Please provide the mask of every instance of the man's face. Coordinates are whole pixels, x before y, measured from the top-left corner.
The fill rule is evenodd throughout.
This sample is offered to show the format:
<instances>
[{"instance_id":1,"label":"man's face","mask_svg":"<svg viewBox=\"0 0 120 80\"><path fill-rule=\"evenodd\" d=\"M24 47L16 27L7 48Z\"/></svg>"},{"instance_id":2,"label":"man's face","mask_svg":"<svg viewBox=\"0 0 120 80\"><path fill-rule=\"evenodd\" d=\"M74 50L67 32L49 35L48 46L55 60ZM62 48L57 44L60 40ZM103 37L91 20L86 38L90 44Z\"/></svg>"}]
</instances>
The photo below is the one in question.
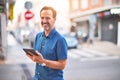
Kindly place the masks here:
<instances>
[{"instance_id":1,"label":"man's face","mask_svg":"<svg viewBox=\"0 0 120 80\"><path fill-rule=\"evenodd\" d=\"M51 31L54 27L54 25L56 18L53 18L53 14L51 10L43 10L40 15L41 19L41 24L44 30L47 31Z\"/></svg>"}]
</instances>

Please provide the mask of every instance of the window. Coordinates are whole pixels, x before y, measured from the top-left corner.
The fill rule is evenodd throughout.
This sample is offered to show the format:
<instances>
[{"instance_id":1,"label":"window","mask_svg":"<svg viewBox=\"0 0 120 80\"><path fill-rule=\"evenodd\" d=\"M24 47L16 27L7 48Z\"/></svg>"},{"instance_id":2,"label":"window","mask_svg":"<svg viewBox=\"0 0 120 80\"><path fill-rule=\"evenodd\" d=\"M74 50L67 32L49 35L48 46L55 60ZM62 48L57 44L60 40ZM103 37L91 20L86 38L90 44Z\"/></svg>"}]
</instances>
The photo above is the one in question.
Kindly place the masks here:
<instances>
[{"instance_id":1,"label":"window","mask_svg":"<svg viewBox=\"0 0 120 80\"><path fill-rule=\"evenodd\" d=\"M72 0L73 4L72 2L73 8L73 10L77 10L79 8L78 1L79 0Z\"/></svg>"},{"instance_id":2,"label":"window","mask_svg":"<svg viewBox=\"0 0 120 80\"><path fill-rule=\"evenodd\" d=\"M99 0L91 0L91 5L94 6L98 5L99 4Z\"/></svg>"},{"instance_id":3,"label":"window","mask_svg":"<svg viewBox=\"0 0 120 80\"><path fill-rule=\"evenodd\" d=\"M84 9L88 8L88 0L81 0L81 8Z\"/></svg>"},{"instance_id":4,"label":"window","mask_svg":"<svg viewBox=\"0 0 120 80\"><path fill-rule=\"evenodd\" d=\"M107 6L112 5L112 0L103 0L104 2L104 6Z\"/></svg>"},{"instance_id":5,"label":"window","mask_svg":"<svg viewBox=\"0 0 120 80\"><path fill-rule=\"evenodd\" d=\"M117 3L119 5L120 4L120 0L115 0L112 2L116 5Z\"/></svg>"}]
</instances>

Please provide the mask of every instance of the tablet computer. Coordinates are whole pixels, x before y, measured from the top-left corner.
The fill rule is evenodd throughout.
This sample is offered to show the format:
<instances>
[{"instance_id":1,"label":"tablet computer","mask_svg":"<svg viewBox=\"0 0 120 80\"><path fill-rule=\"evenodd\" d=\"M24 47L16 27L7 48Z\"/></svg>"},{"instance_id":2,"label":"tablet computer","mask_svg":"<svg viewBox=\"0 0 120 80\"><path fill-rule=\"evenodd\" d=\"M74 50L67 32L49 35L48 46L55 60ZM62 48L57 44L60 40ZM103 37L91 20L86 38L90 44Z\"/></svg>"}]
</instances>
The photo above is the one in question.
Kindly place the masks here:
<instances>
[{"instance_id":1,"label":"tablet computer","mask_svg":"<svg viewBox=\"0 0 120 80\"><path fill-rule=\"evenodd\" d=\"M38 55L34 49L30 49L24 48L22 49L26 52L25 53L30 55L29 52L32 52L30 53L36 56L38 56Z\"/></svg>"}]
</instances>

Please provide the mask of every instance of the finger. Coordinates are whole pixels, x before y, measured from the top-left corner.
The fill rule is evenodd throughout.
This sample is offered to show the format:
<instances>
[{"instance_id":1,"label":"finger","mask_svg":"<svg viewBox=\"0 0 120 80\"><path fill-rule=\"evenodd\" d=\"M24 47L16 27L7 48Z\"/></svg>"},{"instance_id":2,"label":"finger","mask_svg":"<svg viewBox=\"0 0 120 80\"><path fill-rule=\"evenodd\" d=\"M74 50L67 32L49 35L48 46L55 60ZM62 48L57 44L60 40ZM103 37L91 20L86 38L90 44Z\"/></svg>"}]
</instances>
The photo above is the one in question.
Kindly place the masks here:
<instances>
[{"instance_id":1,"label":"finger","mask_svg":"<svg viewBox=\"0 0 120 80\"><path fill-rule=\"evenodd\" d=\"M33 56L29 53L25 54L28 56Z\"/></svg>"},{"instance_id":2,"label":"finger","mask_svg":"<svg viewBox=\"0 0 120 80\"><path fill-rule=\"evenodd\" d=\"M28 56L31 60L33 56L32 56L28 54L27 53L27 58Z\"/></svg>"},{"instance_id":3,"label":"finger","mask_svg":"<svg viewBox=\"0 0 120 80\"><path fill-rule=\"evenodd\" d=\"M30 52L27 53L31 56L35 56Z\"/></svg>"},{"instance_id":4,"label":"finger","mask_svg":"<svg viewBox=\"0 0 120 80\"><path fill-rule=\"evenodd\" d=\"M37 50L36 53L41 57L42 57L41 52L40 54Z\"/></svg>"},{"instance_id":5,"label":"finger","mask_svg":"<svg viewBox=\"0 0 120 80\"><path fill-rule=\"evenodd\" d=\"M27 55L32 61L36 62L36 61L35 57L28 54Z\"/></svg>"},{"instance_id":6,"label":"finger","mask_svg":"<svg viewBox=\"0 0 120 80\"><path fill-rule=\"evenodd\" d=\"M33 58L32 58L35 63L36 61L35 57L34 56Z\"/></svg>"},{"instance_id":7,"label":"finger","mask_svg":"<svg viewBox=\"0 0 120 80\"><path fill-rule=\"evenodd\" d=\"M40 53L36 50L35 52L38 54Z\"/></svg>"}]
</instances>

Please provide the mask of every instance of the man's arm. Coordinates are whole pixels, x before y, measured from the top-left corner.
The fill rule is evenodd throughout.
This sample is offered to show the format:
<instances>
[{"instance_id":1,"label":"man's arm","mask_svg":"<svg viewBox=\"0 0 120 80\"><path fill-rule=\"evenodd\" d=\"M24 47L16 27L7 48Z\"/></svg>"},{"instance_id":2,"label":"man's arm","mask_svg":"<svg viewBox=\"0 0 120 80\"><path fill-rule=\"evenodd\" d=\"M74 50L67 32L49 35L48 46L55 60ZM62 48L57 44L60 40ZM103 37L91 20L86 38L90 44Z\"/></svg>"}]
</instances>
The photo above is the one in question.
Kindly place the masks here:
<instances>
[{"instance_id":1,"label":"man's arm","mask_svg":"<svg viewBox=\"0 0 120 80\"><path fill-rule=\"evenodd\" d=\"M46 64L44 65L50 68L56 69L60 69L60 70L64 69L66 65L66 61L68 61L66 59L62 60L55 61L51 60L48 60L44 59L42 55L38 52L37 51L38 55L39 56L32 55L34 54L28 55L27 55L31 60L40 64L44 64L42 63Z\"/></svg>"},{"instance_id":2,"label":"man's arm","mask_svg":"<svg viewBox=\"0 0 120 80\"><path fill-rule=\"evenodd\" d=\"M44 59L43 63L45 63L47 67L53 68L56 69L60 69L60 70L64 69L66 65L66 61L68 61L66 59L64 60L53 61L51 60L46 60Z\"/></svg>"}]
</instances>

